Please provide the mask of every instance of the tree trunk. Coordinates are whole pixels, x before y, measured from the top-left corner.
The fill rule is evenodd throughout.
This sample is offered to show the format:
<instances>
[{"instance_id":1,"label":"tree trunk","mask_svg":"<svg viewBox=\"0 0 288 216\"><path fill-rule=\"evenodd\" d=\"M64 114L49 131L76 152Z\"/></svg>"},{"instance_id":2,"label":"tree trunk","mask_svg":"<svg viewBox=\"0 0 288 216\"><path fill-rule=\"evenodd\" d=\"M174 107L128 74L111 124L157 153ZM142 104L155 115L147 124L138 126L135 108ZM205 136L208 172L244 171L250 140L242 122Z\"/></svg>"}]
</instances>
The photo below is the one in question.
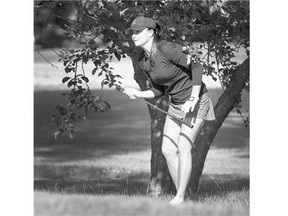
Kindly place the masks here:
<instances>
[{"instance_id":1,"label":"tree trunk","mask_svg":"<svg viewBox=\"0 0 288 216\"><path fill-rule=\"evenodd\" d=\"M148 193L153 196L158 196L162 193L169 193L173 187L173 183L169 173L168 168L166 164L166 160L163 155L161 150L163 134L163 129L165 121L166 115L150 107L149 108L151 123L151 173L150 182L148 190ZM166 97L156 100L151 103L157 104L158 107L167 111L168 105L167 107L168 96L164 96Z\"/></svg>"},{"instance_id":2,"label":"tree trunk","mask_svg":"<svg viewBox=\"0 0 288 216\"><path fill-rule=\"evenodd\" d=\"M195 195L197 192L200 178L202 174L207 154L210 148L211 144L217 133L222 124L232 109L240 102L241 98L241 93L245 85L249 78L250 71L249 70L249 58L247 58L241 65L231 79L231 83L221 96L218 101L214 108L216 119L215 121L205 122L203 127L198 137L197 138L192 150L192 170L189 188L190 195Z\"/></svg>"},{"instance_id":3,"label":"tree trunk","mask_svg":"<svg viewBox=\"0 0 288 216\"><path fill-rule=\"evenodd\" d=\"M211 122L205 122L201 131L195 142L192 151L192 170L189 187L189 195L195 195L198 189L199 181L202 174L206 157L212 142L222 124L232 109L240 102L241 96L241 92L245 86L245 82L249 79L249 57L242 64L231 79L231 83L221 96L214 108L216 117L216 120ZM151 173L150 182L147 191L150 195L158 196L162 193L169 193L176 190L169 174L165 159L161 151L163 131L163 127L165 122L165 115L154 109L148 106L150 114L151 122ZM132 60L135 73L134 78L139 85L141 90L146 90L150 84L145 73L139 67L137 62L139 52L135 52L130 56ZM159 99L150 100L150 102L154 103L160 108L166 110L168 109L168 97L166 96Z\"/></svg>"},{"instance_id":4,"label":"tree trunk","mask_svg":"<svg viewBox=\"0 0 288 216\"><path fill-rule=\"evenodd\" d=\"M162 193L168 193L175 190L174 185L170 176L167 165L166 166L166 161L161 151L163 132L163 128L165 121L166 115L156 110L148 105L150 115L151 129L151 159L150 163L151 167L151 171L150 182L147 189L147 193L152 196L158 196ZM138 56L135 52L135 54L130 56L132 60L135 73L134 74L134 78L139 85L141 90L147 90L150 86L147 76L140 68L137 62ZM146 100L156 105L160 108L166 111L168 110L169 100L167 95L158 99L154 99Z\"/></svg>"}]
</instances>

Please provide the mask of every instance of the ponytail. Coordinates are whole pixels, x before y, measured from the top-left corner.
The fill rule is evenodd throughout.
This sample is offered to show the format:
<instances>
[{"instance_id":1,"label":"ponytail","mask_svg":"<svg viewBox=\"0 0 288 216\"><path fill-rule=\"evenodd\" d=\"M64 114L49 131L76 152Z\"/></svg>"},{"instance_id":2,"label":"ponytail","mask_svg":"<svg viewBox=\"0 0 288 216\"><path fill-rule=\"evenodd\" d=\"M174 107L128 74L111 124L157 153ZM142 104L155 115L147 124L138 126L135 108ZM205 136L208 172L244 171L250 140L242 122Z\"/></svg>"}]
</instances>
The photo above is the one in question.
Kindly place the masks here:
<instances>
[{"instance_id":1,"label":"ponytail","mask_svg":"<svg viewBox=\"0 0 288 216\"><path fill-rule=\"evenodd\" d=\"M161 32L160 34L161 29L160 25L156 22L156 28L148 28L149 30L153 30L154 32L154 43L156 43L160 41L161 39Z\"/></svg>"}]
</instances>

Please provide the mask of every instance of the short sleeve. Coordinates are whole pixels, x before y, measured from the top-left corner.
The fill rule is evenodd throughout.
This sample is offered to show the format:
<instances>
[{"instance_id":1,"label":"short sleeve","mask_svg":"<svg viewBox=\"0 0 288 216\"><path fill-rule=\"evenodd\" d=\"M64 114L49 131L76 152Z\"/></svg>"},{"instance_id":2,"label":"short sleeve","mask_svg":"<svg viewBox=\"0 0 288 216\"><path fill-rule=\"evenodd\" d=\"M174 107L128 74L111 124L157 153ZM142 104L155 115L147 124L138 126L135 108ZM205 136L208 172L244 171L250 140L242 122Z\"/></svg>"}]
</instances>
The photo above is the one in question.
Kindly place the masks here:
<instances>
[{"instance_id":1,"label":"short sleeve","mask_svg":"<svg viewBox=\"0 0 288 216\"><path fill-rule=\"evenodd\" d=\"M179 45L174 43L168 42L164 43L162 43L158 48L164 57L169 61L176 65L183 67L188 70L191 71L192 77L192 84L195 85L201 85L202 83L203 66L199 63L193 64L195 63L190 63L190 60L188 61L189 56L182 51L182 47Z\"/></svg>"},{"instance_id":2,"label":"short sleeve","mask_svg":"<svg viewBox=\"0 0 288 216\"><path fill-rule=\"evenodd\" d=\"M191 66L192 80L192 85L201 85L202 83L202 82L203 66L199 63L193 64L192 62Z\"/></svg>"},{"instance_id":3,"label":"short sleeve","mask_svg":"<svg viewBox=\"0 0 288 216\"><path fill-rule=\"evenodd\" d=\"M148 90L150 90L154 93L155 97L159 97L164 95L165 93L165 87L157 84L155 83L150 79L150 80L152 84L152 87Z\"/></svg>"}]
</instances>

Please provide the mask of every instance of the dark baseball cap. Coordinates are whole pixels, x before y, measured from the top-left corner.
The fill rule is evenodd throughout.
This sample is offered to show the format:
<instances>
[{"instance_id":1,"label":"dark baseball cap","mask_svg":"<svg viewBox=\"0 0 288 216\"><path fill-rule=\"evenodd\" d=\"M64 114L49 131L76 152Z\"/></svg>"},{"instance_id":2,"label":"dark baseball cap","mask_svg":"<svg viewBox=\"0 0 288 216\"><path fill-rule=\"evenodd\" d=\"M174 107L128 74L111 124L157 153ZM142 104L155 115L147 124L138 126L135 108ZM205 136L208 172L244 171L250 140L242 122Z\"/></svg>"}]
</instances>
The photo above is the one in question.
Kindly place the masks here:
<instances>
[{"instance_id":1,"label":"dark baseball cap","mask_svg":"<svg viewBox=\"0 0 288 216\"><path fill-rule=\"evenodd\" d=\"M156 29L156 25L155 21L151 18L142 16L137 17L133 22L132 21L131 27L125 30L125 34L129 34L134 30L142 30L146 28L149 28Z\"/></svg>"}]
</instances>

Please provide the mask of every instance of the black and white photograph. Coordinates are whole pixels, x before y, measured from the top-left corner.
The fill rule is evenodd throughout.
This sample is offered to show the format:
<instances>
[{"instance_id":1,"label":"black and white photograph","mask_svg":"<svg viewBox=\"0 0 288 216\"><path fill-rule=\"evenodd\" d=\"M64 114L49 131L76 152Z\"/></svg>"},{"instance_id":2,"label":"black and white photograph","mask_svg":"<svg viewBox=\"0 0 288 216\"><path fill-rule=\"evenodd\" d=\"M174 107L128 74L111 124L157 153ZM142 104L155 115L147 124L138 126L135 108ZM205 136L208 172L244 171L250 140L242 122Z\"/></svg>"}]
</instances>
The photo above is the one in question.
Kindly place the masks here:
<instances>
[{"instance_id":1,"label":"black and white photograph","mask_svg":"<svg viewBox=\"0 0 288 216\"><path fill-rule=\"evenodd\" d=\"M250 216L250 0L160 0L156 1L120 0L33 0L33 77L33 208L35 216L94 215L148 215L198 215L213 216L217 215Z\"/></svg>"}]
</instances>

